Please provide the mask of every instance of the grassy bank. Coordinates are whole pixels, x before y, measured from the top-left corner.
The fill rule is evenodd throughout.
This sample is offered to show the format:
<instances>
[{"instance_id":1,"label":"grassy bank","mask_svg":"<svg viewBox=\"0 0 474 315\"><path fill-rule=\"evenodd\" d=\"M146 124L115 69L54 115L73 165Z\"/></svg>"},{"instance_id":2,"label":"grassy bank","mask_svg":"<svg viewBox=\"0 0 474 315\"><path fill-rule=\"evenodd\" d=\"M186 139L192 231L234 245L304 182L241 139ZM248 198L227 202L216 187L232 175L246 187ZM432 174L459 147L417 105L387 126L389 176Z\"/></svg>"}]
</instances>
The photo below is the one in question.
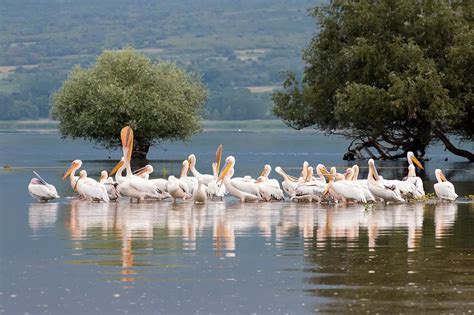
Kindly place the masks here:
<instances>
[{"instance_id":1,"label":"grassy bank","mask_svg":"<svg viewBox=\"0 0 474 315\"><path fill-rule=\"evenodd\" d=\"M205 120L203 123L203 132L223 131L227 132L232 131L253 132L264 131L270 132L275 131L292 130L282 122L278 120L255 120L233 121L211 121ZM18 121L0 121L0 133L16 133L39 132L57 132L58 121L49 120L22 120Z\"/></svg>"},{"instance_id":2,"label":"grassy bank","mask_svg":"<svg viewBox=\"0 0 474 315\"><path fill-rule=\"evenodd\" d=\"M49 120L20 120L16 121L0 121L0 133L13 133L34 132L57 132L58 121Z\"/></svg>"}]
</instances>

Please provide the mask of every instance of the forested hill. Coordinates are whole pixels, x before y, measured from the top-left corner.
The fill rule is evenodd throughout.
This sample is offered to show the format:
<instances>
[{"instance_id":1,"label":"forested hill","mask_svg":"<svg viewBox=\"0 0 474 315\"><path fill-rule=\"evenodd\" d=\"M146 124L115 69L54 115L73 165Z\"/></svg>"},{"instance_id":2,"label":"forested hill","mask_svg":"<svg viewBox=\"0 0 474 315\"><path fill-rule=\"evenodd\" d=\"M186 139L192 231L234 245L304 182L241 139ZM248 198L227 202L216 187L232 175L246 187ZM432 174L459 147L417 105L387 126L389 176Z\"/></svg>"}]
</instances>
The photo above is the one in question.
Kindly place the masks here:
<instances>
[{"instance_id":1,"label":"forested hill","mask_svg":"<svg viewBox=\"0 0 474 315\"><path fill-rule=\"evenodd\" d=\"M271 117L269 92L281 82L281 71L289 69L301 69L301 49L306 46L315 30L315 24L306 11L315 6L318 1L300 0L179 0L173 1L125 0L0 0L0 119L31 119L49 117L49 96L60 84L74 64L89 65L103 49L116 49L131 45L155 59L175 60L180 66L201 74L211 94L203 115L208 119L246 119Z\"/></svg>"}]
</instances>

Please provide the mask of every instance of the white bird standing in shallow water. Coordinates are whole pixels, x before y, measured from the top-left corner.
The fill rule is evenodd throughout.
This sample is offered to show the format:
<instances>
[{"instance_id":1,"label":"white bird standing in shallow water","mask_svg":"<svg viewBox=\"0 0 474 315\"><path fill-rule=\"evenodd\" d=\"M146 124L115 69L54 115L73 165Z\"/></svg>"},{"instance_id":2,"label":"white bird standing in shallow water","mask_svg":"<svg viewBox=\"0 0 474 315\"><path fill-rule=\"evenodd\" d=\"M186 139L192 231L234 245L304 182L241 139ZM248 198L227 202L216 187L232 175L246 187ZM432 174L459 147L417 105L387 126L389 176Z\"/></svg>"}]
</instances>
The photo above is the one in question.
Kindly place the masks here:
<instances>
[{"instance_id":1,"label":"white bird standing in shallow water","mask_svg":"<svg viewBox=\"0 0 474 315\"><path fill-rule=\"evenodd\" d=\"M33 171L37 178L32 178L28 186L29 194L34 198L38 199L38 201L42 201L46 202L55 199L60 198L55 187L53 185L49 184L44 180L41 177L37 172Z\"/></svg>"},{"instance_id":2,"label":"white bird standing in shallow water","mask_svg":"<svg viewBox=\"0 0 474 315\"><path fill-rule=\"evenodd\" d=\"M120 194L117 188L118 184L119 183L114 182L113 178L112 177L108 177L108 172L104 170L101 172L101 176L99 182L100 184L104 185L107 191L110 200L113 201L117 200L120 196Z\"/></svg>"},{"instance_id":3,"label":"white bird standing in shallow water","mask_svg":"<svg viewBox=\"0 0 474 315\"><path fill-rule=\"evenodd\" d=\"M122 128L121 133L122 148L123 152L123 157L119 163L114 168L111 172L112 176L116 171L117 173L116 179L119 184L118 189L121 195L131 198L131 200L135 199L139 202L142 202L145 198L162 199L162 192L146 179L134 175L131 169L131 158L133 147L133 131L129 126ZM122 178L121 174L124 169L126 169L126 177Z\"/></svg>"},{"instance_id":4,"label":"white bird standing in shallow water","mask_svg":"<svg viewBox=\"0 0 474 315\"><path fill-rule=\"evenodd\" d=\"M367 180L358 180L359 169L358 165L353 165L352 168L347 169L348 180L350 180L357 184L363 192L367 202L375 202L375 198L371 192L370 191L367 185Z\"/></svg>"},{"instance_id":5,"label":"white bird standing in shallow water","mask_svg":"<svg viewBox=\"0 0 474 315\"><path fill-rule=\"evenodd\" d=\"M188 158L189 168L196 179L200 179L201 180L203 184L207 186L211 181L215 180L215 179L214 175L206 174L202 174L195 169L196 161L196 157L194 154L190 154ZM222 144L217 147L215 162L217 163L217 168L219 171L222 155Z\"/></svg>"},{"instance_id":6,"label":"white bird standing in shallow water","mask_svg":"<svg viewBox=\"0 0 474 315\"><path fill-rule=\"evenodd\" d=\"M367 182L368 188L375 198L380 198L387 202L392 202L390 201L399 202L403 202L405 201L401 196L399 189L394 185L389 185L385 184L383 180L379 178L379 176L375 166L374 160L372 159L368 160L369 172Z\"/></svg>"},{"instance_id":7,"label":"white bird standing in shallow water","mask_svg":"<svg viewBox=\"0 0 474 315\"><path fill-rule=\"evenodd\" d=\"M218 176L218 163L213 161L212 166L213 174L214 178L207 186L207 193L212 201L213 197L217 197L221 199L222 200L226 193L226 190L225 185L219 185L217 184Z\"/></svg>"},{"instance_id":8,"label":"white bird standing in shallow water","mask_svg":"<svg viewBox=\"0 0 474 315\"><path fill-rule=\"evenodd\" d=\"M66 172L65 172L63 176L63 180L65 180L68 176L70 180L70 184L74 191L77 191L77 181L79 178L79 176L75 176L75 172L82 166L82 161L80 160L75 160L71 162L71 165Z\"/></svg>"},{"instance_id":9,"label":"white bird standing in shallow water","mask_svg":"<svg viewBox=\"0 0 474 315\"><path fill-rule=\"evenodd\" d=\"M347 203L349 201L353 201L366 203L367 201L364 194L362 190L357 183L351 180L351 173L353 172L352 168L348 168L348 179L344 178L344 176L340 177L334 172L327 174L329 180L326 188L324 192L328 192L336 199L342 199L343 203ZM337 177L341 178L336 180Z\"/></svg>"},{"instance_id":10,"label":"white bird standing in shallow water","mask_svg":"<svg viewBox=\"0 0 474 315\"><path fill-rule=\"evenodd\" d=\"M271 171L271 166L268 164L266 164L260 174L255 183L258 186L261 197L266 201L276 200L279 201L284 200L284 196L278 181L274 179L269 179L268 177Z\"/></svg>"},{"instance_id":11,"label":"white bird standing in shallow water","mask_svg":"<svg viewBox=\"0 0 474 315\"><path fill-rule=\"evenodd\" d=\"M436 168L435 173L435 174L437 181L438 182L434 184L434 189L437 196L442 200L454 201L458 196L455 192L455 189L453 184L447 180L445 176L441 170Z\"/></svg>"},{"instance_id":12,"label":"white bird standing in shallow water","mask_svg":"<svg viewBox=\"0 0 474 315\"><path fill-rule=\"evenodd\" d=\"M87 177L87 172L81 169L79 178L76 183L77 191L88 199L92 201L99 201L109 202L109 199L107 191L104 185L101 184L95 180L91 178Z\"/></svg>"},{"instance_id":13,"label":"white bird standing in shallow water","mask_svg":"<svg viewBox=\"0 0 474 315\"><path fill-rule=\"evenodd\" d=\"M146 179L155 186L158 190L162 192L163 196L162 200L163 199L171 197L167 192L167 186L168 180L163 178L156 178L150 179L150 174L153 173L154 169L151 165L146 165L146 166L142 168L135 171L134 173L135 175L143 178Z\"/></svg>"},{"instance_id":14,"label":"white bird standing in shallow water","mask_svg":"<svg viewBox=\"0 0 474 315\"><path fill-rule=\"evenodd\" d=\"M183 165L182 168L180 176L180 180L185 182L187 184L189 191L189 193L193 194L194 190L194 189L197 185L197 178L195 177L189 177L187 176L189 169L189 162L188 160L184 160L182 164Z\"/></svg>"},{"instance_id":15,"label":"white bird standing in shallow water","mask_svg":"<svg viewBox=\"0 0 474 315\"><path fill-rule=\"evenodd\" d=\"M283 191L291 198L295 197L296 195L296 189L298 185L297 181L295 180L284 171L281 167L277 166L275 170L276 173L283 177L283 182L281 183Z\"/></svg>"},{"instance_id":16,"label":"white bird standing in shallow water","mask_svg":"<svg viewBox=\"0 0 474 315\"><path fill-rule=\"evenodd\" d=\"M206 187L204 184L202 179L198 179L198 181L197 185L194 190L193 194L193 198L195 203L205 203L207 200L207 196Z\"/></svg>"},{"instance_id":17,"label":"white bird standing in shallow water","mask_svg":"<svg viewBox=\"0 0 474 315\"><path fill-rule=\"evenodd\" d=\"M410 150L407 154L407 160L409 164L408 169L408 173L407 177L404 178L404 181L411 182L415 187L416 188L413 194L414 198L420 198L425 196L425 193L422 180L420 177L416 176L416 172L415 165L422 170L424 170L423 166L422 165L419 161Z\"/></svg>"},{"instance_id":18,"label":"white bird standing in shallow water","mask_svg":"<svg viewBox=\"0 0 474 315\"><path fill-rule=\"evenodd\" d=\"M172 175L168 177L167 188L167 192L171 195L175 202L179 199L185 200L186 199L191 197L192 196L190 193L189 188L186 183L180 179L176 178L176 177Z\"/></svg>"},{"instance_id":19,"label":"white bird standing in shallow water","mask_svg":"<svg viewBox=\"0 0 474 315\"><path fill-rule=\"evenodd\" d=\"M226 158L226 164L221 172L218 179L218 183L224 182L227 190L231 195L237 198L242 202L254 202L260 199L260 195L258 186L254 182L241 180L234 180L230 178L233 176L234 171L235 159L232 155Z\"/></svg>"}]
</instances>

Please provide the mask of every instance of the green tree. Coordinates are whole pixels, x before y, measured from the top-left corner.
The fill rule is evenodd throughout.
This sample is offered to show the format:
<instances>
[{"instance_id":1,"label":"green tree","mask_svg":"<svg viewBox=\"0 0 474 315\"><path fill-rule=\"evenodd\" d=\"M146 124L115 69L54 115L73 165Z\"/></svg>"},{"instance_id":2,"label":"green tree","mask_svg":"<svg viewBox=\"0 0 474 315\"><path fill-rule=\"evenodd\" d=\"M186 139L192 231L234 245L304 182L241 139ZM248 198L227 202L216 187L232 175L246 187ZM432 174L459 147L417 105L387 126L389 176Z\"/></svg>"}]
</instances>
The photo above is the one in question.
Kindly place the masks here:
<instances>
[{"instance_id":1,"label":"green tree","mask_svg":"<svg viewBox=\"0 0 474 315\"><path fill-rule=\"evenodd\" d=\"M348 149L347 158L365 158L366 154L373 158L394 159L405 156L407 151L412 151L423 157L426 148L432 141L441 140L451 152L474 161L474 154L456 147L447 136L454 135L468 142L473 140L473 114L474 52L472 46L474 38L474 1L450 1L374 0L352 1L333 0L328 4L316 8L311 12L319 24L320 32L314 36L309 46L304 50L303 59L307 65L301 81L291 72L285 80L283 90L273 94L274 112L290 126L297 129L313 126L334 134L342 134L354 140Z\"/></svg>"},{"instance_id":2,"label":"green tree","mask_svg":"<svg viewBox=\"0 0 474 315\"><path fill-rule=\"evenodd\" d=\"M62 86L53 96L53 116L61 121L59 127L63 136L93 140L106 148L120 147L120 129L127 124L132 127L135 133L134 158L145 158L150 146L163 140L184 140L200 130L200 113L207 96L207 90L198 79L180 69L173 63L161 62L154 64L143 55L130 48L118 51L105 51L99 56L95 65L87 69L76 66Z\"/></svg>"}]
</instances>

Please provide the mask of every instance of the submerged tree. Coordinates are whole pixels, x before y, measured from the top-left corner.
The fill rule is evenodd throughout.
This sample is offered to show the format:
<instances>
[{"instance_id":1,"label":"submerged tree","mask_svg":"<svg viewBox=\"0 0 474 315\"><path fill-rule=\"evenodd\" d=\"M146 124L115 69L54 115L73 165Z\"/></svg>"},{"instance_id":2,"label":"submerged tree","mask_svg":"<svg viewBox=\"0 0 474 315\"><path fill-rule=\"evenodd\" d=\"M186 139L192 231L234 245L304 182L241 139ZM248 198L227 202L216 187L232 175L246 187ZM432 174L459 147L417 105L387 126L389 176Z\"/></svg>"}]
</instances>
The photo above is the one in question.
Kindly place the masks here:
<instances>
[{"instance_id":1,"label":"submerged tree","mask_svg":"<svg viewBox=\"0 0 474 315\"><path fill-rule=\"evenodd\" d=\"M65 136L90 139L107 148L120 147L120 129L127 124L135 130L135 150L133 156L137 158L145 158L150 146L163 140L184 140L200 130L200 114L203 104L207 98L207 91L201 82L172 63L162 62L154 65L150 59L130 48L118 51L106 51L100 56L93 67L86 69L76 66L62 86L53 96L53 117L60 119L60 132Z\"/></svg>"},{"instance_id":2,"label":"submerged tree","mask_svg":"<svg viewBox=\"0 0 474 315\"><path fill-rule=\"evenodd\" d=\"M474 90L474 52L472 44L474 40L474 1L441 1L383 0L343 1L333 0L327 5L315 8L312 13L319 23L320 29L304 52L303 59L307 65L301 83L292 72L286 78L283 90L273 94L274 113L296 130L312 126L333 134L341 134L353 139L345 158L371 158L394 159L405 156L408 151L414 151L419 156L424 156L426 147L433 141L441 140L451 152L474 161L474 154L456 147L449 139L449 135L455 135L466 141L472 141L474 137Z\"/></svg>"}]
</instances>

